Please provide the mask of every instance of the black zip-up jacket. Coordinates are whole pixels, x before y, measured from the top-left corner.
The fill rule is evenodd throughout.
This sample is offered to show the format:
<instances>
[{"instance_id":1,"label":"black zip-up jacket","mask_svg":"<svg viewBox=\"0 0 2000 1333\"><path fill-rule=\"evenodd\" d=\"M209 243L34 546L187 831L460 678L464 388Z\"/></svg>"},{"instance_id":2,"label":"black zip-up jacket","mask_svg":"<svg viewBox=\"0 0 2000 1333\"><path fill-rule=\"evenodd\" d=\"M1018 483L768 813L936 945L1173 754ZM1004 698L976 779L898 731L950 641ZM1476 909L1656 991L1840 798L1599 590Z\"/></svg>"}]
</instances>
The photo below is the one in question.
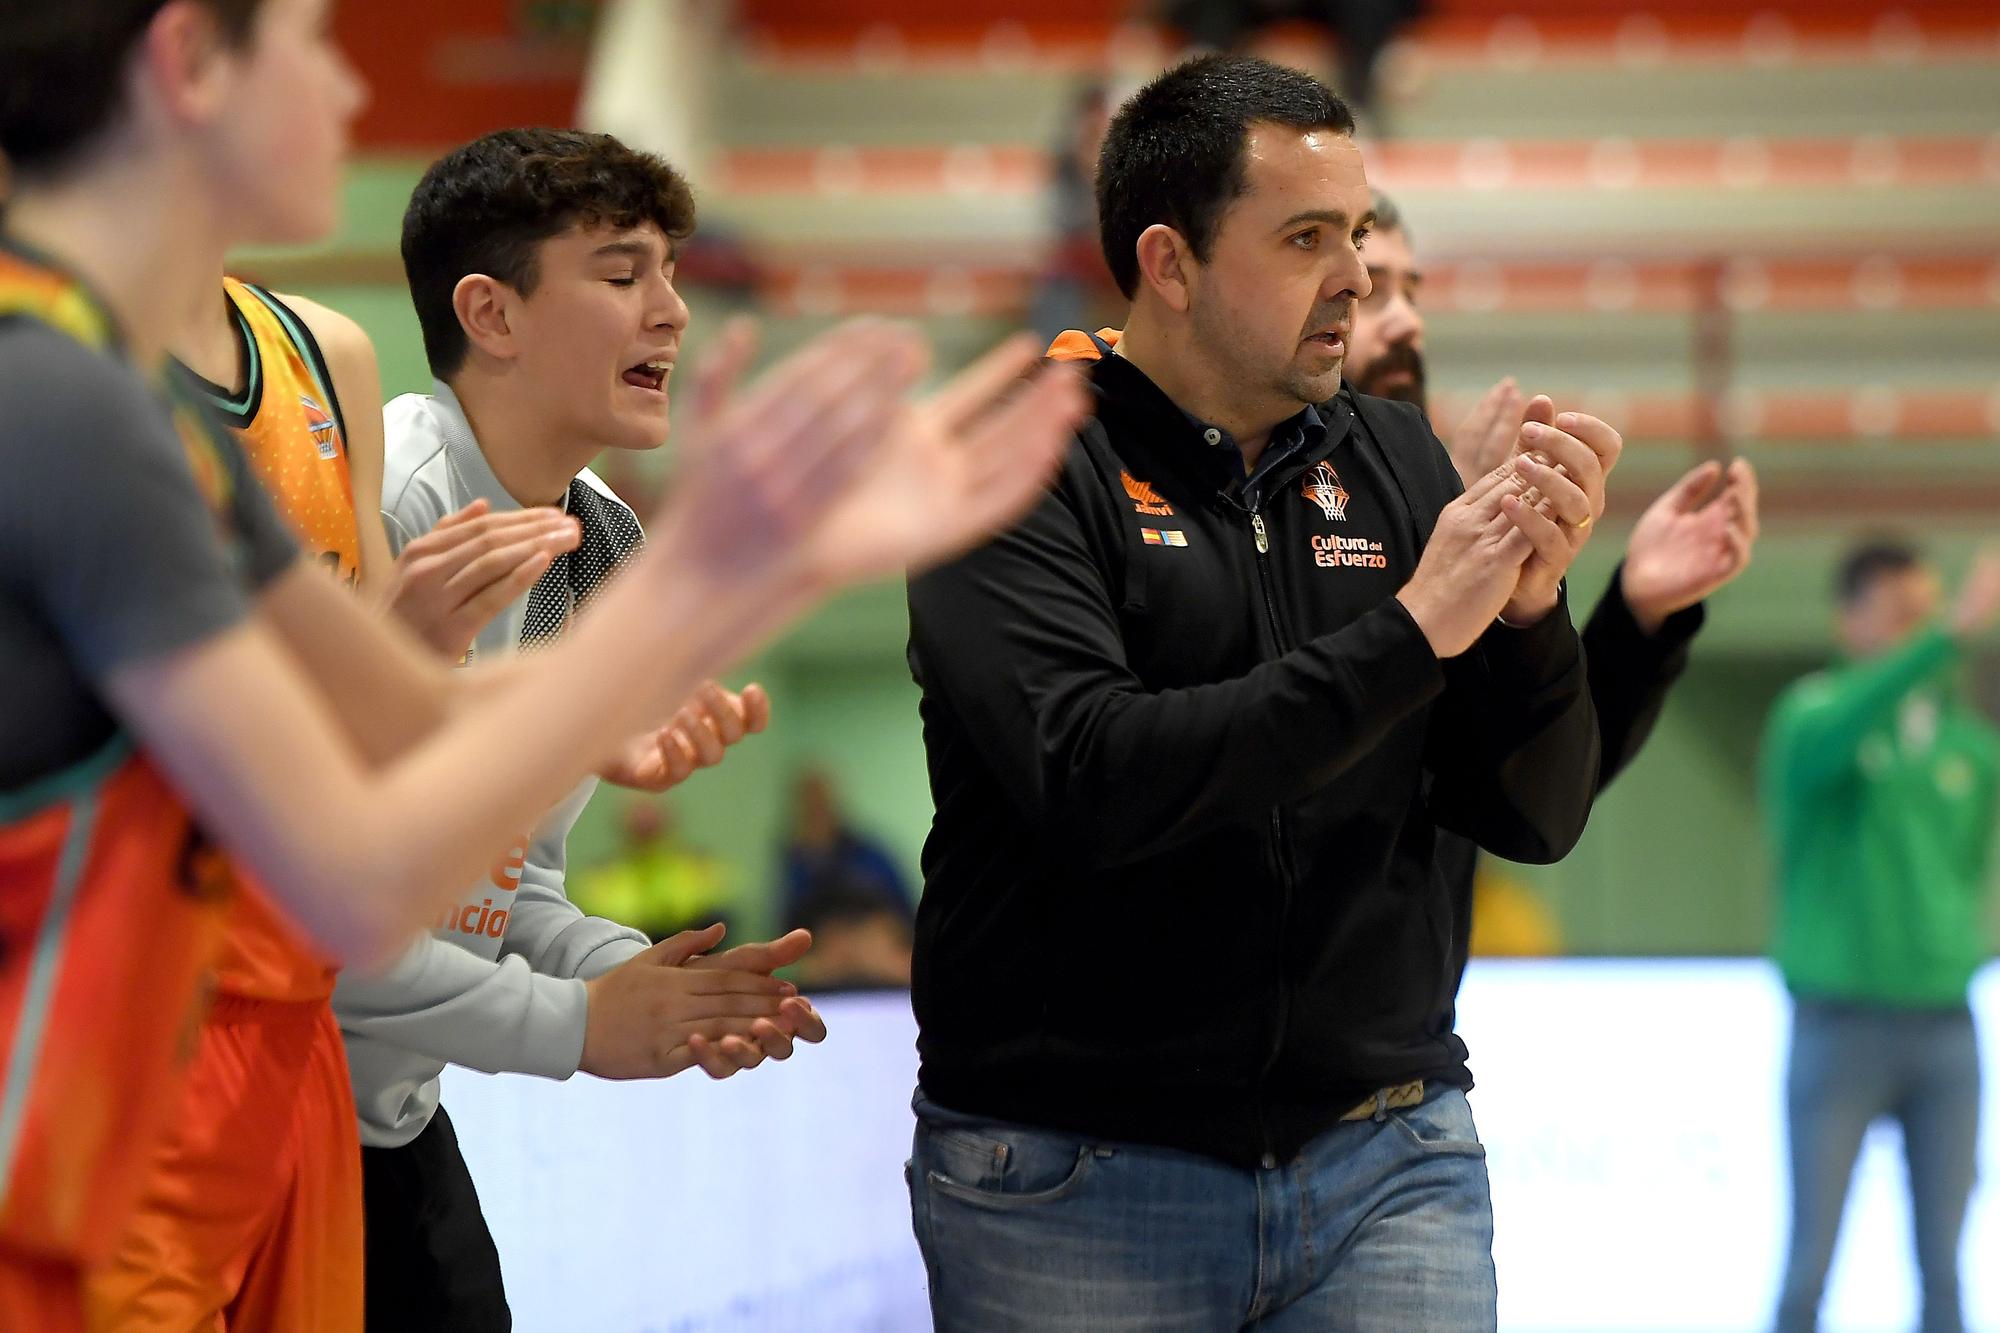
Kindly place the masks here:
<instances>
[{"instance_id":1,"label":"black zip-up jacket","mask_svg":"<svg viewBox=\"0 0 2000 1333\"><path fill-rule=\"evenodd\" d=\"M1465 1047L1450 1029L1457 942L1469 927L1434 854L1440 824L1516 861L1552 862L1577 841L1597 785L1598 739L1580 646L1564 605L1527 630L1496 626L1467 654L1442 664L1393 595L1359 616L1337 608L1340 571L1319 566L1312 537L1328 524L1300 477L1346 443L1395 494L1381 498L1411 565L1459 484L1445 451L1414 407L1343 393L1322 412L1330 431L1271 478L1256 514L1242 503L1240 466L1129 362L1110 356L1090 369L1097 400L1049 495L1014 531L910 584L911 643L936 813L924 854L913 985L925 1094L953 1109L1116 1140L1166 1144L1233 1162L1286 1161L1372 1090L1422 1076L1470 1086Z\"/></svg>"}]
</instances>

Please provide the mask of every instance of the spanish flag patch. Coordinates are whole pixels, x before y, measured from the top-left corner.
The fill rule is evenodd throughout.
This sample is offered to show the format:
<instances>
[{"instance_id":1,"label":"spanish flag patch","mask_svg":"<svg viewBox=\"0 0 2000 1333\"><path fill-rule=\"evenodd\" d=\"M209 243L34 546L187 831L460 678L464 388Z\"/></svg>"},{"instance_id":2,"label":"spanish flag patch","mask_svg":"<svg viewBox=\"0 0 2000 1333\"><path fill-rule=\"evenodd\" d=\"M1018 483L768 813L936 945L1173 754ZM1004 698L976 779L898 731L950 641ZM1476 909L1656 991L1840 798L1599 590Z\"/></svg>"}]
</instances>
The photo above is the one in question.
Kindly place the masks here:
<instances>
[{"instance_id":1,"label":"spanish flag patch","mask_svg":"<svg viewBox=\"0 0 2000 1333\"><path fill-rule=\"evenodd\" d=\"M1188 545L1184 530L1164 530L1146 527L1141 527L1142 540L1149 545L1179 547L1184 547Z\"/></svg>"}]
</instances>

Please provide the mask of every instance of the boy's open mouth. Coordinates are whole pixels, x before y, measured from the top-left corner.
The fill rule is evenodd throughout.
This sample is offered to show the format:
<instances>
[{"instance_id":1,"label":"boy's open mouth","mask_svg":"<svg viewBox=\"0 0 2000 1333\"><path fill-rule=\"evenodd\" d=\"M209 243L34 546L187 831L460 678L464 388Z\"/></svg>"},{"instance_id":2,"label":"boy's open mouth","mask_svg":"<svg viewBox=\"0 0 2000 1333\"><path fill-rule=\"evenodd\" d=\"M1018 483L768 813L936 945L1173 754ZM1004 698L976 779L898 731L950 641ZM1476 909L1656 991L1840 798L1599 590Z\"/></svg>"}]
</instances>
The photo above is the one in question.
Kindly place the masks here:
<instances>
[{"instance_id":1,"label":"boy's open mouth","mask_svg":"<svg viewBox=\"0 0 2000 1333\"><path fill-rule=\"evenodd\" d=\"M673 363L669 361L648 361L624 370L622 377L627 384L657 392L663 389L664 385L672 370Z\"/></svg>"}]
</instances>

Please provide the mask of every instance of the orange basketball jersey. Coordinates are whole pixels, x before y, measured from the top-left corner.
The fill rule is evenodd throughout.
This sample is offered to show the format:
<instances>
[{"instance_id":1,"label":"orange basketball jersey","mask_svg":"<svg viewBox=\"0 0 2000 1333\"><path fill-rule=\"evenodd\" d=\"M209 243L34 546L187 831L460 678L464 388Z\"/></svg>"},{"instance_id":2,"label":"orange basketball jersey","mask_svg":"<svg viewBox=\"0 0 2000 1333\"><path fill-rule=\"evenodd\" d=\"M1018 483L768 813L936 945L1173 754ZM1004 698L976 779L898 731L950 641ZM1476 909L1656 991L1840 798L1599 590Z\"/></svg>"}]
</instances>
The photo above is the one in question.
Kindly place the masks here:
<instances>
[{"instance_id":1,"label":"orange basketball jersey","mask_svg":"<svg viewBox=\"0 0 2000 1333\"><path fill-rule=\"evenodd\" d=\"M360 579L360 547L342 413L323 355L305 323L276 297L262 288L225 277L224 286L244 350L248 377L242 394L230 395L211 385L209 395L224 418L237 431L260 480L312 558L351 587Z\"/></svg>"},{"instance_id":2,"label":"orange basketball jersey","mask_svg":"<svg viewBox=\"0 0 2000 1333\"><path fill-rule=\"evenodd\" d=\"M224 287L241 341L247 373L244 391L234 395L211 383L204 388L222 417L235 429L260 480L311 557L350 588L360 575L360 543L341 411L323 355L305 323L276 297L259 287L225 278ZM246 872L238 872L244 889L232 906L216 978L219 992L243 998L306 1002L331 995L335 970L319 957Z\"/></svg>"}]
</instances>

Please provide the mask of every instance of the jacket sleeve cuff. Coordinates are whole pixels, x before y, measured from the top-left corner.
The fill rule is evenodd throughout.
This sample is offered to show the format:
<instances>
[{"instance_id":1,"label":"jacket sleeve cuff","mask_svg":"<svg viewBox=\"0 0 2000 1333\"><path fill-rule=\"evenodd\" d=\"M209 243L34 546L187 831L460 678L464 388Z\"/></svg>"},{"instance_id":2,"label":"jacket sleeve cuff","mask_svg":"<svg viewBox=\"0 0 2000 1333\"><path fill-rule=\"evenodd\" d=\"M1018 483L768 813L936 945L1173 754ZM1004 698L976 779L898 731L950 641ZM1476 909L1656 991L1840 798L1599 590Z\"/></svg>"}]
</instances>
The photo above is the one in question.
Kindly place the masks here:
<instances>
[{"instance_id":1,"label":"jacket sleeve cuff","mask_svg":"<svg viewBox=\"0 0 2000 1333\"><path fill-rule=\"evenodd\" d=\"M1479 644L1497 681L1532 689L1555 685L1580 665L1580 641L1570 617L1566 581L1559 585L1557 605L1532 625L1517 627L1499 621L1481 637Z\"/></svg>"},{"instance_id":2,"label":"jacket sleeve cuff","mask_svg":"<svg viewBox=\"0 0 2000 1333\"><path fill-rule=\"evenodd\" d=\"M649 941L633 932L627 932L606 940L589 951L582 959L574 972L574 976L586 981L594 979L629 961L650 947Z\"/></svg>"},{"instance_id":3,"label":"jacket sleeve cuff","mask_svg":"<svg viewBox=\"0 0 2000 1333\"><path fill-rule=\"evenodd\" d=\"M534 978L536 994L524 1016L519 1045L519 1072L563 1081L578 1072L583 1051L588 1009L588 993L583 980L538 975Z\"/></svg>"},{"instance_id":4,"label":"jacket sleeve cuff","mask_svg":"<svg viewBox=\"0 0 2000 1333\"><path fill-rule=\"evenodd\" d=\"M1687 646L1705 623L1705 605L1701 601L1668 616L1657 631L1650 634L1639 625L1622 590L1622 561L1612 574L1608 587L1591 615L1586 635L1594 642L1601 638L1622 653L1628 653L1638 660L1664 661Z\"/></svg>"},{"instance_id":5,"label":"jacket sleeve cuff","mask_svg":"<svg viewBox=\"0 0 2000 1333\"><path fill-rule=\"evenodd\" d=\"M1431 701L1445 690L1447 679L1443 666L1421 628L1399 598L1393 597L1355 623L1375 622L1370 634L1376 636L1384 651L1366 684L1370 695L1394 712L1409 712Z\"/></svg>"}]
</instances>

